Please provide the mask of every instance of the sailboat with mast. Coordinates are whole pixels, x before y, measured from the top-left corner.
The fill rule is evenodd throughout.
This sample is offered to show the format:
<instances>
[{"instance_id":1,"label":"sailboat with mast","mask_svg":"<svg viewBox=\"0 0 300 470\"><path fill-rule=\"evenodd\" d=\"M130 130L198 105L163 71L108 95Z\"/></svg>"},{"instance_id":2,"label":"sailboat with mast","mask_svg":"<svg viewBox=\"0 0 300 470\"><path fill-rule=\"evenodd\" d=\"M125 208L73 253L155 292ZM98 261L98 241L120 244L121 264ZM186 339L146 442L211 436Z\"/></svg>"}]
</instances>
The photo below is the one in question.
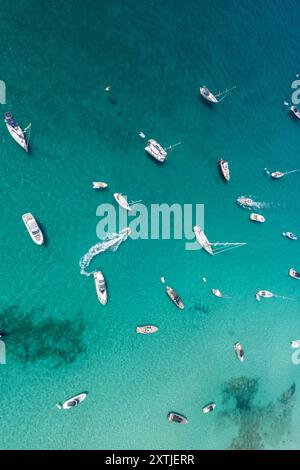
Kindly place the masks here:
<instances>
[{"instance_id":1,"label":"sailboat with mast","mask_svg":"<svg viewBox=\"0 0 300 470\"><path fill-rule=\"evenodd\" d=\"M28 148L31 128L31 124L30 124L23 130L14 118L10 112L6 112L5 115L5 122L8 130L11 135L16 142L27 152L28 152Z\"/></svg>"},{"instance_id":2,"label":"sailboat with mast","mask_svg":"<svg viewBox=\"0 0 300 470\"><path fill-rule=\"evenodd\" d=\"M204 232L200 227L196 225L193 229L194 233L195 233L196 239L203 249L211 255L215 255L238 247L246 245L246 243L244 242L238 242L234 243L228 242L219 242L211 243L208 239Z\"/></svg>"},{"instance_id":3,"label":"sailboat with mast","mask_svg":"<svg viewBox=\"0 0 300 470\"><path fill-rule=\"evenodd\" d=\"M209 90L207 86L204 86L200 87L200 95L206 100L212 103L219 103L229 95L236 87L236 86L231 87L230 89L226 89L226 90L215 95Z\"/></svg>"}]
</instances>

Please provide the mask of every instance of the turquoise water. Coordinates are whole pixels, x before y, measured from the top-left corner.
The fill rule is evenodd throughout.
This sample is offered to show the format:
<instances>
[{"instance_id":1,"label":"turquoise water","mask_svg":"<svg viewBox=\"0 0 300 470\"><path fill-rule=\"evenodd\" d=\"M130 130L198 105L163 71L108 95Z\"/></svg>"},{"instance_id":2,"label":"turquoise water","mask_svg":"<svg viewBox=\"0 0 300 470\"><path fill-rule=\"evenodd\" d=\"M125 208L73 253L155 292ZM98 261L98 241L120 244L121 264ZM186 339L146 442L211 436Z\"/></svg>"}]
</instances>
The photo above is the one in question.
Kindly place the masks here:
<instances>
[{"instance_id":1,"label":"turquoise water","mask_svg":"<svg viewBox=\"0 0 300 470\"><path fill-rule=\"evenodd\" d=\"M298 242L290 242L280 235L285 229L300 234L298 173L276 182L265 176L264 167L284 171L299 167L298 145L300 129L281 102L291 99L291 83L300 72L299 41L300 2L291 0L231 1L91 0L73 2L2 0L0 26L1 78L7 84L7 104L2 111L11 110L23 126L32 121L31 152L28 156L14 143L3 125L1 133L0 168L2 179L0 198L2 210L0 284L1 302L0 325L6 332L7 364L1 366L1 449L117 449L156 449L299 448L299 370L291 361L290 340L300 338L300 286L286 274L290 267L300 268ZM116 253L106 253L93 261L92 268L103 268L109 287L109 303L103 308L97 300L92 279L80 275L78 261L97 240L97 205L111 201L116 190L145 203L205 203L205 230L211 241L246 241L248 246L212 258L202 251L185 251L184 240L127 240ZM167 145L182 141L161 167L144 154L139 130ZM41 249L31 243L20 216L30 210L43 225L48 245ZM240 209L234 200L242 194L266 203L264 226L248 222L249 211ZM238 87L219 107L211 108L200 100L198 89L202 83L217 91L234 85ZM68 412L58 411L54 404L87 389L90 397L80 406ZM166 296L159 278L163 275L182 297L187 308L180 313ZM215 162L221 156L229 161L233 181L224 185ZM256 303L254 293L259 289L267 289L295 300L272 299ZM188 426L170 425L165 416L173 409L189 417ZM159 325L159 333L146 337L134 334L136 325L147 323ZM240 340L246 352L245 364L238 363L231 345ZM101 193L90 190L92 180L108 181L111 190ZM226 300L212 297L209 287L216 287L233 297ZM200 408L210 401L218 402L214 414L203 415ZM295 383L297 392L290 398L281 396ZM103 90L110 83L110 94Z\"/></svg>"}]
</instances>

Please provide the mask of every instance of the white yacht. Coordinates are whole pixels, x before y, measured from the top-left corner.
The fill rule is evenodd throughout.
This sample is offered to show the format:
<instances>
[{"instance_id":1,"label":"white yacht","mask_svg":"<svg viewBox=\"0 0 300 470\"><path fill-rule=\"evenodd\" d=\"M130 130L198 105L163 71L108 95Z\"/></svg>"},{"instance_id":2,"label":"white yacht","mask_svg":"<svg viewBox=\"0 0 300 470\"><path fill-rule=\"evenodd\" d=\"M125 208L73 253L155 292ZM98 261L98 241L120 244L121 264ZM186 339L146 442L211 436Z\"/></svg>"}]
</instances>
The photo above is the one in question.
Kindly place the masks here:
<instances>
[{"instance_id":1,"label":"white yacht","mask_svg":"<svg viewBox=\"0 0 300 470\"><path fill-rule=\"evenodd\" d=\"M82 393L80 394L75 396L67 400L63 403L57 403L56 406L60 409L69 409L75 406L76 406L86 399L87 395L87 393Z\"/></svg>"},{"instance_id":2,"label":"white yacht","mask_svg":"<svg viewBox=\"0 0 300 470\"><path fill-rule=\"evenodd\" d=\"M21 128L10 112L6 112L5 115L5 122L8 130L11 135L16 142L27 152L28 152L28 143L29 139L26 135L26 131L30 129L31 125L30 125L24 130Z\"/></svg>"},{"instance_id":3,"label":"white yacht","mask_svg":"<svg viewBox=\"0 0 300 470\"><path fill-rule=\"evenodd\" d=\"M101 304L104 305L107 303L108 296L107 291L105 279L102 272L98 271L99 272L94 272L94 276L95 286L98 298Z\"/></svg>"},{"instance_id":4,"label":"white yacht","mask_svg":"<svg viewBox=\"0 0 300 470\"><path fill-rule=\"evenodd\" d=\"M270 298L274 297L274 294L272 292L265 290L261 290L257 292L257 295L260 297L266 298Z\"/></svg>"},{"instance_id":5,"label":"white yacht","mask_svg":"<svg viewBox=\"0 0 300 470\"><path fill-rule=\"evenodd\" d=\"M93 182L92 185L93 185L93 189L104 189L108 187L108 184L104 182Z\"/></svg>"},{"instance_id":6,"label":"white yacht","mask_svg":"<svg viewBox=\"0 0 300 470\"><path fill-rule=\"evenodd\" d=\"M238 343L235 343L233 347L234 347L237 357L238 358L240 362L244 362L244 350L240 342L236 342Z\"/></svg>"},{"instance_id":7,"label":"white yacht","mask_svg":"<svg viewBox=\"0 0 300 470\"><path fill-rule=\"evenodd\" d=\"M211 245L202 229L198 226L196 224L193 229L197 240L204 250L208 252L210 255L214 255Z\"/></svg>"},{"instance_id":8,"label":"white yacht","mask_svg":"<svg viewBox=\"0 0 300 470\"><path fill-rule=\"evenodd\" d=\"M36 244L41 245L44 243L44 239L43 234L35 219L31 213L27 213L21 216L25 225L32 239Z\"/></svg>"},{"instance_id":9,"label":"white yacht","mask_svg":"<svg viewBox=\"0 0 300 470\"><path fill-rule=\"evenodd\" d=\"M215 408L216 407L216 403L213 402L208 404L202 408L202 412L205 414L212 412Z\"/></svg>"},{"instance_id":10,"label":"white yacht","mask_svg":"<svg viewBox=\"0 0 300 470\"><path fill-rule=\"evenodd\" d=\"M157 327L153 325L142 325L144 326L140 326L136 327L136 333L145 334L152 334L158 331L158 327Z\"/></svg>"},{"instance_id":11,"label":"white yacht","mask_svg":"<svg viewBox=\"0 0 300 470\"><path fill-rule=\"evenodd\" d=\"M156 141L154 139L150 139L147 143L147 146L145 147L145 151L155 159L160 162L163 163L167 157L167 153L165 149Z\"/></svg>"},{"instance_id":12,"label":"white yacht","mask_svg":"<svg viewBox=\"0 0 300 470\"><path fill-rule=\"evenodd\" d=\"M206 86L202 86L204 87L200 87L200 93L203 98L210 102L214 103L218 103L219 101L215 95L211 92L210 91Z\"/></svg>"},{"instance_id":13,"label":"white yacht","mask_svg":"<svg viewBox=\"0 0 300 470\"><path fill-rule=\"evenodd\" d=\"M271 177L274 179L279 179L283 177L284 175L285 177L285 173L278 171L273 172L271 173Z\"/></svg>"},{"instance_id":14,"label":"white yacht","mask_svg":"<svg viewBox=\"0 0 300 470\"><path fill-rule=\"evenodd\" d=\"M219 289L216 289L212 288L211 290L213 294L217 297L222 298L223 296L223 295Z\"/></svg>"},{"instance_id":15,"label":"white yacht","mask_svg":"<svg viewBox=\"0 0 300 470\"><path fill-rule=\"evenodd\" d=\"M173 422L180 424L186 424L188 423L188 419L185 416L178 413L170 412L167 417L168 421Z\"/></svg>"},{"instance_id":16,"label":"white yacht","mask_svg":"<svg viewBox=\"0 0 300 470\"><path fill-rule=\"evenodd\" d=\"M299 280L300 278L300 273L299 273L293 268L292 267L289 271L289 275L294 278Z\"/></svg>"},{"instance_id":17,"label":"white yacht","mask_svg":"<svg viewBox=\"0 0 300 470\"><path fill-rule=\"evenodd\" d=\"M166 286L166 292L169 297L179 309L183 310L184 308L184 304L182 300L179 296L174 290L174 289L168 286Z\"/></svg>"},{"instance_id":18,"label":"white yacht","mask_svg":"<svg viewBox=\"0 0 300 470\"><path fill-rule=\"evenodd\" d=\"M121 207L128 211L131 211L131 208L129 203L128 203L126 198L120 193L114 193L114 197L118 203Z\"/></svg>"},{"instance_id":19,"label":"white yacht","mask_svg":"<svg viewBox=\"0 0 300 470\"><path fill-rule=\"evenodd\" d=\"M258 203L257 203L250 198L239 197L238 199L237 197L237 203L242 206L251 207L258 207Z\"/></svg>"},{"instance_id":20,"label":"white yacht","mask_svg":"<svg viewBox=\"0 0 300 470\"><path fill-rule=\"evenodd\" d=\"M300 119L300 109L296 106L291 106L290 111L291 109L291 111L297 119Z\"/></svg>"},{"instance_id":21,"label":"white yacht","mask_svg":"<svg viewBox=\"0 0 300 470\"><path fill-rule=\"evenodd\" d=\"M229 165L227 161L222 159L219 160L219 165L223 176L225 180L229 182L230 180L230 176Z\"/></svg>"},{"instance_id":22,"label":"white yacht","mask_svg":"<svg viewBox=\"0 0 300 470\"><path fill-rule=\"evenodd\" d=\"M251 220L256 222L263 223L265 222L265 217L262 216L262 215L255 213L251 213L249 217Z\"/></svg>"},{"instance_id":23,"label":"white yacht","mask_svg":"<svg viewBox=\"0 0 300 470\"><path fill-rule=\"evenodd\" d=\"M300 340L292 340L290 343L291 347L295 349L300 348Z\"/></svg>"},{"instance_id":24,"label":"white yacht","mask_svg":"<svg viewBox=\"0 0 300 470\"><path fill-rule=\"evenodd\" d=\"M294 234L291 232L283 232L283 236L285 236L290 239L293 240L298 240L298 237Z\"/></svg>"}]
</instances>

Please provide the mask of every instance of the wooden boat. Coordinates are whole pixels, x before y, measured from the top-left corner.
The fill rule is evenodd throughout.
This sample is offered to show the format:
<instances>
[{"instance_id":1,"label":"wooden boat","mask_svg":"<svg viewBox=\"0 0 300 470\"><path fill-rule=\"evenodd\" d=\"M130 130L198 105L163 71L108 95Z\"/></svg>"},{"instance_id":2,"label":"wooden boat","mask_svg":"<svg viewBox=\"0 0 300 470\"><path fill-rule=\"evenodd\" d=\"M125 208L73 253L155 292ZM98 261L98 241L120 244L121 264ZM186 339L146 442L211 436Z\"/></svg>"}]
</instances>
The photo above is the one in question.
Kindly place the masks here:
<instances>
[{"instance_id":1,"label":"wooden boat","mask_svg":"<svg viewBox=\"0 0 300 470\"><path fill-rule=\"evenodd\" d=\"M104 182L94 182L92 183L93 185L93 189L104 189L108 187L108 184Z\"/></svg>"},{"instance_id":2,"label":"wooden boat","mask_svg":"<svg viewBox=\"0 0 300 470\"><path fill-rule=\"evenodd\" d=\"M202 229L198 226L196 224L193 229L194 232L197 240L203 249L211 255L214 255L211 245Z\"/></svg>"},{"instance_id":3,"label":"wooden boat","mask_svg":"<svg viewBox=\"0 0 300 470\"><path fill-rule=\"evenodd\" d=\"M205 414L212 412L215 408L216 407L216 403L213 402L208 404L202 408L202 412Z\"/></svg>"}]
</instances>

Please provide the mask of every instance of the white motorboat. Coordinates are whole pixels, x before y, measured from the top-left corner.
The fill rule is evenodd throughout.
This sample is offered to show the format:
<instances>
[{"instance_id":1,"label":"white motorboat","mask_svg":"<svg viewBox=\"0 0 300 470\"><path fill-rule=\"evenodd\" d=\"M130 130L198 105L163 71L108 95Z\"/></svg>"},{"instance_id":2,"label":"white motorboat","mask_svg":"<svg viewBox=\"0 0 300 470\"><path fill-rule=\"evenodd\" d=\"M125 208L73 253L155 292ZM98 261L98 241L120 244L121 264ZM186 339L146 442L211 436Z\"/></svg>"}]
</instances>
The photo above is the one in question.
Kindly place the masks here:
<instances>
[{"instance_id":1,"label":"white motorboat","mask_svg":"<svg viewBox=\"0 0 300 470\"><path fill-rule=\"evenodd\" d=\"M208 101L213 103L217 103L219 102L216 96L211 92L210 91L206 86L202 86L204 87L200 87L200 93L202 97Z\"/></svg>"},{"instance_id":2,"label":"white motorboat","mask_svg":"<svg viewBox=\"0 0 300 470\"><path fill-rule=\"evenodd\" d=\"M104 189L108 187L108 184L104 182L94 182L92 183L93 185L93 189Z\"/></svg>"},{"instance_id":3,"label":"white motorboat","mask_svg":"<svg viewBox=\"0 0 300 470\"><path fill-rule=\"evenodd\" d=\"M240 362L244 362L244 350L240 342L238 342L234 344L234 348L238 359L239 359Z\"/></svg>"},{"instance_id":4,"label":"white motorboat","mask_svg":"<svg viewBox=\"0 0 300 470\"><path fill-rule=\"evenodd\" d=\"M251 213L249 217L252 221L253 221L261 223L265 222L265 218L261 215L256 213Z\"/></svg>"},{"instance_id":5,"label":"white motorboat","mask_svg":"<svg viewBox=\"0 0 300 470\"><path fill-rule=\"evenodd\" d=\"M32 239L36 244L41 245L44 243L44 239L43 234L35 219L31 213L27 213L21 216L25 225Z\"/></svg>"},{"instance_id":6,"label":"white motorboat","mask_svg":"<svg viewBox=\"0 0 300 470\"><path fill-rule=\"evenodd\" d=\"M222 298L223 296L223 294L221 293L219 289L216 289L212 288L211 290L213 294L217 297Z\"/></svg>"},{"instance_id":7,"label":"white motorboat","mask_svg":"<svg viewBox=\"0 0 300 470\"><path fill-rule=\"evenodd\" d=\"M230 176L229 165L227 161L222 159L219 160L219 165L223 176L225 180L229 182L230 180Z\"/></svg>"},{"instance_id":8,"label":"white motorboat","mask_svg":"<svg viewBox=\"0 0 300 470\"><path fill-rule=\"evenodd\" d=\"M28 130L29 132L31 128L31 124L28 125L26 129L22 130L22 129L14 118L10 112L6 112L5 115L5 122L8 130L11 135L16 142L28 153L29 136L25 135Z\"/></svg>"},{"instance_id":9,"label":"white motorboat","mask_svg":"<svg viewBox=\"0 0 300 470\"><path fill-rule=\"evenodd\" d=\"M82 393L80 394L75 396L67 400L63 403L57 403L56 406L60 409L69 409L75 406L76 406L86 399L87 395L87 393Z\"/></svg>"},{"instance_id":10,"label":"white motorboat","mask_svg":"<svg viewBox=\"0 0 300 470\"><path fill-rule=\"evenodd\" d=\"M166 292L169 297L179 309L184 309L184 304L182 300L176 292L171 287L167 286L166 287Z\"/></svg>"},{"instance_id":11,"label":"white motorboat","mask_svg":"<svg viewBox=\"0 0 300 470\"><path fill-rule=\"evenodd\" d=\"M300 340L292 340L290 343L291 347L295 349L300 348Z\"/></svg>"},{"instance_id":12,"label":"white motorboat","mask_svg":"<svg viewBox=\"0 0 300 470\"><path fill-rule=\"evenodd\" d=\"M284 175L285 177L285 173L278 171L273 172L271 173L271 177L274 179L279 179L283 177Z\"/></svg>"},{"instance_id":13,"label":"white motorboat","mask_svg":"<svg viewBox=\"0 0 300 470\"><path fill-rule=\"evenodd\" d=\"M300 109L296 106L291 106L290 111L291 109L291 111L297 119L300 119Z\"/></svg>"},{"instance_id":14,"label":"white motorboat","mask_svg":"<svg viewBox=\"0 0 300 470\"><path fill-rule=\"evenodd\" d=\"M186 424L188 423L188 419L184 416L178 413L170 412L167 417L168 421L173 422L180 424Z\"/></svg>"},{"instance_id":15,"label":"white motorboat","mask_svg":"<svg viewBox=\"0 0 300 470\"><path fill-rule=\"evenodd\" d=\"M300 278L300 273L299 273L293 268L292 267L289 271L289 275L294 278L299 280Z\"/></svg>"},{"instance_id":16,"label":"white motorboat","mask_svg":"<svg viewBox=\"0 0 300 470\"><path fill-rule=\"evenodd\" d=\"M251 207L258 207L258 203L257 203L250 198L239 197L238 199L237 197L237 203L242 206Z\"/></svg>"},{"instance_id":17,"label":"white motorboat","mask_svg":"<svg viewBox=\"0 0 300 470\"><path fill-rule=\"evenodd\" d=\"M285 236L290 239L293 240L298 240L298 237L294 234L291 232L283 232L283 236Z\"/></svg>"},{"instance_id":18,"label":"white motorboat","mask_svg":"<svg viewBox=\"0 0 300 470\"><path fill-rule=\"evenodd\" d=\"M202 408L202 412L205 414L212 412L215 408L216 407L216 403L213 402L208 404Z\"/></svg>"},{"instance_id":19,"label":"white motorboat","mask_svg":"<svg viewBox=\"0 0 300 470\"><path fill-rule=\"evenodd\" d=\"M153 139L149 139L145 148L145 151L150 155L156 160L162 163L164 162L167 156L167 152L166 151L158 142Z\"/></svg>"},{"instance_id":20,"label":"white motorboat","mask_svg":"<svg viewBox=\"0 0 300 470\"><path fill-rule=\"evenodd\" d=\"M126 197L125 197L120 193L114 193L114 197L118 203L121 207L128 211L132 211L131 210L130 204L127 201Z\"/></svg>"},{"instance_id":21,"label":"white motorboat","mask_svg":"<svg viewBox=\"0 0 300 470\"><path fill-rule=\"evenodd\" d=\"M211 255L214 255L211 245L202 229L198 226L196 224L193 229L194 232L197 240L201 247Z\"/></svg>"},{"instance_id":22,"label":"white motorboat","mask_svg":"<svg viewBox=\"0 0 300 470\"><path fill-rule=\"evenodd\" d=\"M272 292L265 290L261 290L257 292L257 295L263 298L270 298L274 297L274 294Z\"/></svg>"},{"instance_id":23,"label":"white motorboat","mask_svg":"<svg viewBox=\"0 0 300 470\"><path fill-rule=\"evenodd\" d=\"M107 302L108 297L105 279L102 272L98 271L99 272L94 272L93 277L94 275L94 279L96 291L98 298L101 304L105 305Z\"/></svg>"},{"instance_id":24,"label":"white motorboat","mask_svg":"<svg viewBox=\"0 0 300 470\"><path fill-rule=\"evenodd\" d=\"M145 326L140 326L136 327L136 333L145 334L152 334L158 331L158 327L157 327L153 325L143 325Z\"/></svg>"},{"instance_id":25,"label":"white motorboat","mask_svg":"<svg viewBox=\"0 0 300 470\"><path fill-rule=\"evenodd\" d=\"M139 133L139 136L143 139L145 139L146 136L145 135L142 131Z\"/></svg>"}]
</instances>

